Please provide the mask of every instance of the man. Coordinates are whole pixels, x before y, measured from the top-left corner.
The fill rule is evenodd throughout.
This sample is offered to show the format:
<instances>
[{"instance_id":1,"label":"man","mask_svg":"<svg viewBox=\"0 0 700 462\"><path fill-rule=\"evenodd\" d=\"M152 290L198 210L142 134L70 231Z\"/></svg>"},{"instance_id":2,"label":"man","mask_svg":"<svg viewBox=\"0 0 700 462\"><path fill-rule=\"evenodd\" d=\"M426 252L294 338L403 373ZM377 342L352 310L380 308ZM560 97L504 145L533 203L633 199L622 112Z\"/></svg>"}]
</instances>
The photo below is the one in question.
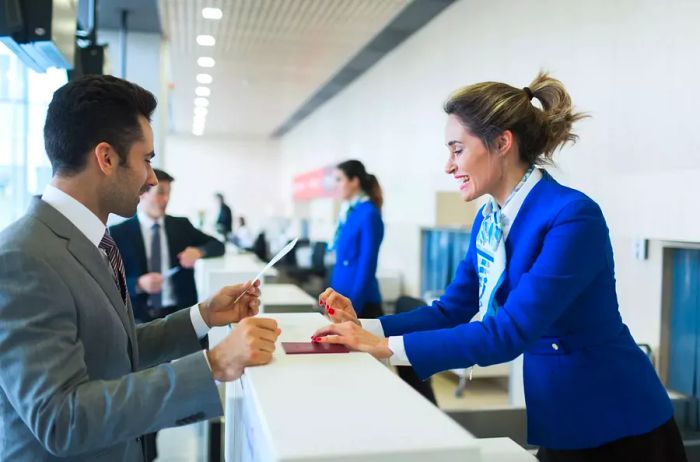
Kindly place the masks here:
<instances>
[{"instance_id":1,"label":"man","mask_svg":"<svg viewBox=\"0 0 700 462\"><path fill-rule=\"evenodd\" d=\"M241 376L245 366L269 363L279 331L273 320L248 317L257 313L259 302L258 283L226 287L205 302L151 323L135 326L119 252L105 226L109 213L131 217L136 211L139 195L158 184L150 164L153 155L153 135L149 119L157 103L152 94L131 83L109 76L89 76L66 84L54 94L44 127L45 147L55 175L40 200L34 200L26 215L0 233L0 439L0 461L142 461L142 434L219 415L223 413L214 380L229 381ZM237 321L241 322L223 342L208 352L199 351L199 340L209 328ZM245 292L240 304L233 301Z\"/></svg>"},{"instance_id":2,"label":"man","mask_svg":"<svg viewBox=\"0 0 700 462\"><path fill-rule=\"evenodd\" d=\"M223 244L214 238L196 229L187 218L174 217L166 214L172 185L174 178L162 170L154 169L158 185L141 194L139 210L136 216L124 222L110 228L110 233L116 242L124 262L127 286L137 321L145 322L162 317L183 308L189 307L197 302L197 294L195 285L193 268L196 261L201 258L216 257L224 254L225 248Z\"/></svg>"},{"instance_id":3,"label":"man","mask_svg":"<svg viewBox=\"0 0 700 462\"><path fill-rule=\"evenodd\" d=\"M224 197L222 193L216 193L215 196L219 205L219 214L217 218L216 224L216 228L217 232L223 236L225 242L228 242L229 236L231 234L232 230L233 217L231 209L225 202Z\"/></svg>"}]
</instances>

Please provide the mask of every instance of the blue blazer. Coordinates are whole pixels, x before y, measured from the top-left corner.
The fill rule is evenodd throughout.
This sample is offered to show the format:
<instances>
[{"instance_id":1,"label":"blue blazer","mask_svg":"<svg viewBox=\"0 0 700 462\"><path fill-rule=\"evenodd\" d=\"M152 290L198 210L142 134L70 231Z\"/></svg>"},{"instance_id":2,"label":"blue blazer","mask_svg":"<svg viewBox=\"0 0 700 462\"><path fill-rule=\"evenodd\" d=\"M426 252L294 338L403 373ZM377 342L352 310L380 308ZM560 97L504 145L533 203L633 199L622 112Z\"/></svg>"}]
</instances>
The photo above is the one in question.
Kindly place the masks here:
<instances>
[{"instance_id":1,"label":"blue blazer","mask_svg":"<svg viewBox=\"0 0 700 462\"><path fill-rule=\"evenodd\" d=\"M360 316L366 303L381 303L382 300L376 275L379 249L384 236L384 226L379 209L370 201L366 201L357 205L348 216L336 244L336 264L332 276L331 285L333 289L351 299L357 312Z\"/></svg>"},{"instance_id":2,"label":"blue blazer","mask_svg":"<svg viewBox=\"0 0 700 462\"><path fill-rule=\"evenodd\" d=\"M475 239L483 218L480 212L474 223L468 252L443 296L429 307L422 307L407 313L380 318L386 336L404 335L404 344L409 360L420 377L426 378L439 371L476 365L485 366L509 361L524 353L524 377L529 443L553 449L579 449L595 447L620 438L647 433L669 420L673 414L671 402L650 361L637 346L619 313L615 285L613 254L607 226L599 206L582 193L562 186L546 173L526 198L512 226L506 242L508 262L504 282L496 294L500 308L496 315L479 322L469 322L478 311L478 278L476 270Z\"/></svg>"}]
</instances>

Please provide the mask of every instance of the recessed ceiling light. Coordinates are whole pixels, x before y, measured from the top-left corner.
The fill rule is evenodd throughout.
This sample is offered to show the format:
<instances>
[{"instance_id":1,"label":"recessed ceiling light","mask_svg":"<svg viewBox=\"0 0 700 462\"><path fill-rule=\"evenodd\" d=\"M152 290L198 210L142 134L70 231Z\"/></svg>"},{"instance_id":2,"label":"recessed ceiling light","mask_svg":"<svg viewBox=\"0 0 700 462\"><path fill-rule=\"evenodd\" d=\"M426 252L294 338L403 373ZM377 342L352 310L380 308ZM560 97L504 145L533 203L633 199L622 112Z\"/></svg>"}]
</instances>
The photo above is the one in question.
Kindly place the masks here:
<instances>
[{"instance_id":1,"label":"recessed ceiling light","mask_svg":"<svg viewBox=\"0 0 700 462\"><path fill-rule=\"evenodd\" d=\"M203 73L199 73L201 74L197 74L196 79L198 83L203 84L211 84L213 80L212 76L209 74Z\"/></svg>"},{"instance_id":2,"label":"recessed ceiling light","mask_svg":"<svg viewBox=\"0 0 700 462\"><path fill-rule=\"evenodd\" d=\"M198 45L203 46L214 46L216 42L216 40L213 36L209 35L198 35L196 38Z\"/></svg>"},{"instance_id":3,"label":"recessed ceiling light","mask_svg":"<svg viewBox=\"0 0 700 462\"><path fill-rule=\"evenodd\" d=\"M201 86L199 86L195 88L195 93L197 96L204 97L209 97L211 93L211 89L207 87Z\"/></svg>"},{"instance_id":4,"label":"recessed ceiling light","mask_svg":"<svg viewBox=\"0 0 700 462\"><path fill-rule=\"evenodd\" d=\"M195 97L194 103L196 107L208 107L209 103L209 101L207 98L201 97L197 97L196 99Z\"/></svg>"},{"instance_id":5,"label":"recessed ceiling light","mask_svg":"<svg viewBox=\"0 0 700 462\"><path fill-rule=\"evenodd\" d=\"M223 14L222 10L219 8L207 7L202 9L202 14L203 18L208 19L218 20L222 18Z\"/></svg>"},{"instance_id":6,"label":"recessed ceiling light","mask_svg":"<svg viewBox=\"0 0 700 462\"><path fill-rule=\"evenodd\" d=\"M216 63L214 59L210 57L199 57L197 61L198 65L202 67L209 68L214 67Z\"/></svg>"},{"instance_id":7,"label":"recessed ceiling light","mask_svg":"<svg viewBox=\"0 0 700 462\"><path fill-rule=\"evenodd\" d=\"M206 116L208 113L208 109L205 107L195 107L194 109L194 113L195 117L206 117Z\"/></svg>"}]
</instances>

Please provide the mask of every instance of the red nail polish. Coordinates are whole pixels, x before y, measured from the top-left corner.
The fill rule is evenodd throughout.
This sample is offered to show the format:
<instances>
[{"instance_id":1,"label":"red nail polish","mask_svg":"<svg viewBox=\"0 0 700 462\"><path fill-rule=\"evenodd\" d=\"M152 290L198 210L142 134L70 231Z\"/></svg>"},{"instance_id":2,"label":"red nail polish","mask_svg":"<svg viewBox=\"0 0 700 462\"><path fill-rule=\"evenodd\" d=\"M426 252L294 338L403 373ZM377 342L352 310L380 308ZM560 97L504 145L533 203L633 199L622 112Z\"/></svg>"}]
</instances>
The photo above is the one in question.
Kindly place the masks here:
<instances>
[{"instance_id":1,"label":"red nail polish","mask_svg":"<svg viewBox=\"0 0 700 462\"><path fill-rule=\"evenodd\" d=\"M334 315L335 311L333 308L328 308L328 310L327 310L329 315Z\"/></svg>"},{"instance_id":2,"label":"red nail polish","mask_svg":"<svg viewBox=\"0 0 700 462\"><path fill-rule=\"evenodd\" d=\"M313 343L319 343L320 341L320 337L313 337L312 340Z\"/></svg>"}]
</instances>

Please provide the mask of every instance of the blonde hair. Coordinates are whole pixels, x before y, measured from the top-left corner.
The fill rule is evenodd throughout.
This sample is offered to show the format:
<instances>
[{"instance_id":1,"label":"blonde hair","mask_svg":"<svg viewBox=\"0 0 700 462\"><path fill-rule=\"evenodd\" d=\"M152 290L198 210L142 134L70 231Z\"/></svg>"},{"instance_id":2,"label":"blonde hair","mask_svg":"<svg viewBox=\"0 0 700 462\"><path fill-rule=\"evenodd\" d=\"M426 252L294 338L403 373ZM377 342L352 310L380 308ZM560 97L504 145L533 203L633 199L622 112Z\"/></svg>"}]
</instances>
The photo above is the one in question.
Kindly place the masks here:
<instances>
[{"instance_id":1,"label":"blonde hair","mask_svg":"<svg viewBox=\"0 0 700 462\"><path fill-rule=\"evenodd\" d=\"M549 76L546 72L541 71L529 86L521 89L500 82L485 82L475 84L459 89L451 95L444 105L445 113L457 115L469 132L480 138L489 151L493 149L496 137L506 130L510 130L513 134L518 146L521 159L526 163L539 165L551 164L554 152L568 142L574 143L579 137L571 131L573 123L588 116L586 114L574 112L570 96L561 82ZM542 109L534 106L531 101L532 97L540 101Z\"/></svg>"}]
</instances>

